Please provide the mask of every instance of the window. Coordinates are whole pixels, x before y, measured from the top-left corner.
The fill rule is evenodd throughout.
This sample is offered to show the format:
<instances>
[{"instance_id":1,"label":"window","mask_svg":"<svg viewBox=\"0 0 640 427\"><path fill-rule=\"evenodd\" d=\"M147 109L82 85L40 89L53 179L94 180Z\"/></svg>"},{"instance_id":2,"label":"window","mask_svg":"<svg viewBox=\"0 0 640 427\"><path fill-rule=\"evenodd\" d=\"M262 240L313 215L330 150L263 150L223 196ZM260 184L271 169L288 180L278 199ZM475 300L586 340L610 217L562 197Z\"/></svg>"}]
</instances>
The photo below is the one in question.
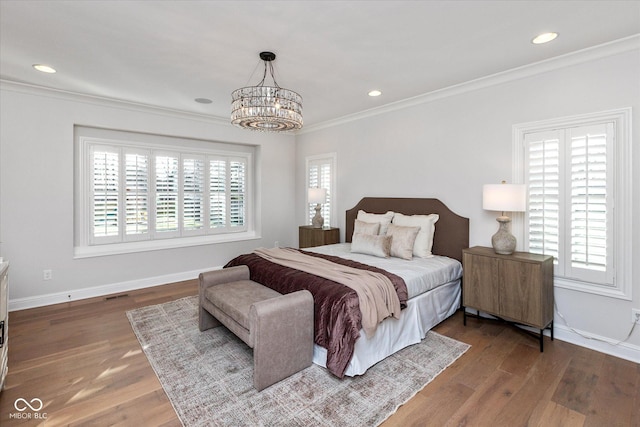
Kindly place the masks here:
<instances>
[{"instance_id":1,"label":"window","mask_svg":"<svg viewBox=\"0 0 640 427\"><path fill-rule=\"evenodd\" d=\"M554 272L558 286L627 299L631 298L630 231L630 182L631 176L630 153L630 136L627 128L630 109L517 126L514 127L516 164L516 177L521 177L528 189L528 208L522 224L522 234L525 250L555 256Z\"/></svg>"},{"instance_id":2,"label":"window","mask_svg":"<svg viewBox=\"0 0 640 427\"><path fill-rule=\"evenodd\" d=\"M336 225L336 222L334 213L335 209L334 205L336 184L335 181L336 157L336 153L332 153L323 155L307 157L306 161L307 181L307 188L324 188L328 191L326 201L322 206L321 214L324 219L324 226ZM316 205L307 203L307 224L312 224L312 219L315 215L315 209Z\"/></svg>"},{"instance_id":3,"label":"window","mask_svg":"<svg viewBox=\"0 0 640 427\"><path fill-rule=\"evenodd\" d=\"M118 135L142 139L135 142L111 139L109 131L80 128L77 155L78 163L76 200L76 256L87 256L207 243L253 237L251 216L250 189L253 147L197 141L175 141L171 138L157 136L158 141L154 142L154 136L130 134Z\"/></svg>"}]
</instances>

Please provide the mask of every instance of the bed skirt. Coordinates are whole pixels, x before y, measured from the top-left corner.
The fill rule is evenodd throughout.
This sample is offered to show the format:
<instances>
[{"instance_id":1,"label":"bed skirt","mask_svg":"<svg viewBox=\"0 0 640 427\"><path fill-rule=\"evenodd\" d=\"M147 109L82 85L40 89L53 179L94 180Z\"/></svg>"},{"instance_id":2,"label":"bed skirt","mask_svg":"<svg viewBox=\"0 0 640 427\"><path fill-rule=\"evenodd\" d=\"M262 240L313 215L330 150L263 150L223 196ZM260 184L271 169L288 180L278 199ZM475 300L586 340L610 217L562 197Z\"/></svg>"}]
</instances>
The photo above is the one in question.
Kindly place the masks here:
<instances>
[{"instance_id":1,"label":"bed skirt","mask_svg":"<svg viewBox=\"0 0 640 427\"><path fill-rule=\"evenodd\" d=\"M400 319L389 318L379 324L375 334L368 340L363 331L360 331L360 337L356 340L354 353L345 371L345 375L350 376L362 375L373 365L403 348L421 341L430 329L455 313L460 306L461 290L460 279L443 285L408 300L407 306L402 312ZM326 367L327 350L316 344L314 348L313 362L318 365Z\"/></svg>"}]
</instances>

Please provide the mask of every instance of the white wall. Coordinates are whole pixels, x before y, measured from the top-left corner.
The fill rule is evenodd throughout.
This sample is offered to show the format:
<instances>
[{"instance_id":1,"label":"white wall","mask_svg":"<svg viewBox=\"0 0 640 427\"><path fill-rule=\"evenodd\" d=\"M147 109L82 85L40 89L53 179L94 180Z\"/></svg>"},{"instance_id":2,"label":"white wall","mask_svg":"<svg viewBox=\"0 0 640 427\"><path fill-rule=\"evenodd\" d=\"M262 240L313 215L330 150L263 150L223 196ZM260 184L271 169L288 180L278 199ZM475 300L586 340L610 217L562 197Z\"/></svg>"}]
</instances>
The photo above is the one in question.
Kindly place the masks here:
<instances>
[{"instance_id":1,"label":"white wall","mask_svg":"<svg viewBox=\"0 0 640 427\"><path fill-rule=\"evenodd\" d=\"M294 210L281 208L294 205L295 139L292 135L267 134L245 131L216 120L125 104L39 90L4 82L0 88L0 241L0 255L10 262L10 308L15 309L40 305L85 297L197 277L199 271L223 265L233 257L259 246L272 246L276 240L282 245L297 245ZM259 145L257 184L262 239L83 259L73 259L74 128L76 124L98 127L228 142ZM52 269L53 280L43 281L43 269Z\"/></svg>"},{"instance_id":2,"label":"white wall","mask_svg":"<svg viewBox=\"0 0 640 427\"><path fill-rule=\"evenodd\" d=\"M338 213L352 208L362 196L437 197L457 213L470 218L470 245L490 246L491 235L497 230L496 213L482 211L482 184L512 181L512 125L522 123L633 106L633 147L638 149L640 130L640 48L636 40L632 48L624 52L607 50L597 55L593 52L536 66L539 71L519 70L479 82L456 88L426 97L420 102L412 100L410 106L349 120L305 132L297 137L297 183L304 183L305 156L337 152ZM640 307L640 214L640 184L640 148L633 152L633 236L628 237L633 240L633 302L556 288L555 295L558 307L571 326L586 333L614 341L624 339L631 328L631 309ZM571 332L556 315L556 336L640 362L640 325L627 344L615 347L585 340ZM304 221L304 188L299 184L296 189L298 204L297 219ZM339 214L339 224L344 234L344 214Z\"/></svg>"}]
</instances>

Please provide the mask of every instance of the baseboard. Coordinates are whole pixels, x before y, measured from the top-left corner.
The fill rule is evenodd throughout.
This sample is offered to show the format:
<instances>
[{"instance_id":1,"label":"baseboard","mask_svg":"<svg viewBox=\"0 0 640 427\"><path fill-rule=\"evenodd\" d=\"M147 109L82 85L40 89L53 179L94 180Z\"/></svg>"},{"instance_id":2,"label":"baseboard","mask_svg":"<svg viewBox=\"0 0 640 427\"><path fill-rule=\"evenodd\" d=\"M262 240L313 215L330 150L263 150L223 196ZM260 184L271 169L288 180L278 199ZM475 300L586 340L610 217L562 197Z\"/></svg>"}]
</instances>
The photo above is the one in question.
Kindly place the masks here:
<instances>
[{"instance_id":1,"label":"baseboard","mask_svg":"<svg viewBox=\"0 0 640 427\"><path fill-rule=\"evenodd\" d=\"M61 303L109 295L182 281L195 279L203 271L223 268L221 267L212 267L199 270L181 272L172 274L116 283L105 285L62 292L9 300L9 311L14 311L51 305Z\"/></svg>"},{"instance_id":2,"label":"baseboard","mask_svg":"<svg viewBox=\"0 0 640 427\"><path fill-rule=\"evenodd\" d=\"M554 338L620 358L631 361L636 363L640 363L640 346L623 342L618 342L609 338L582 331L575 332L564 325L555 324L554 331ZM640 331L640 326L636 329Z\"/></svg>"}]
</instances>

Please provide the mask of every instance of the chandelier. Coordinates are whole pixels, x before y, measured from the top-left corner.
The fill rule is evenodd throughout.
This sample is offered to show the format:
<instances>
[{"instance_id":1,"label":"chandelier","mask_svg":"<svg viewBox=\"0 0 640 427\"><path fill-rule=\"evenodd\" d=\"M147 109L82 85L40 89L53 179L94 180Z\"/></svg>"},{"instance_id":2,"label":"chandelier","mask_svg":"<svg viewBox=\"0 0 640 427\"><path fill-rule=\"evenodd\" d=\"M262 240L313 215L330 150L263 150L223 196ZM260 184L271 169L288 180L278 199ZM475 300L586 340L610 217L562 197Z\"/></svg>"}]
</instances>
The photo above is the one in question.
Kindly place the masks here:
<instances>
[{"instance_id":1,"label":"chandelier","mask_svg":"<svg viewBox=\"0 0 640 427\"><path fill-rule=\"evenodd\" d=\"M231 123L236 126L252 130L277 132L294 130L302 128L303 121L302 116L302 97L297 93L291 90L282 88L275 81L273 65L272 61L277 57L273 52L261 52L260 57L264 62L264 72L262 80L255 86L243 87L232 92L232 102ZM271 75L273 86L264 86L267 73Z\"/></svg>"}]
</instances>

